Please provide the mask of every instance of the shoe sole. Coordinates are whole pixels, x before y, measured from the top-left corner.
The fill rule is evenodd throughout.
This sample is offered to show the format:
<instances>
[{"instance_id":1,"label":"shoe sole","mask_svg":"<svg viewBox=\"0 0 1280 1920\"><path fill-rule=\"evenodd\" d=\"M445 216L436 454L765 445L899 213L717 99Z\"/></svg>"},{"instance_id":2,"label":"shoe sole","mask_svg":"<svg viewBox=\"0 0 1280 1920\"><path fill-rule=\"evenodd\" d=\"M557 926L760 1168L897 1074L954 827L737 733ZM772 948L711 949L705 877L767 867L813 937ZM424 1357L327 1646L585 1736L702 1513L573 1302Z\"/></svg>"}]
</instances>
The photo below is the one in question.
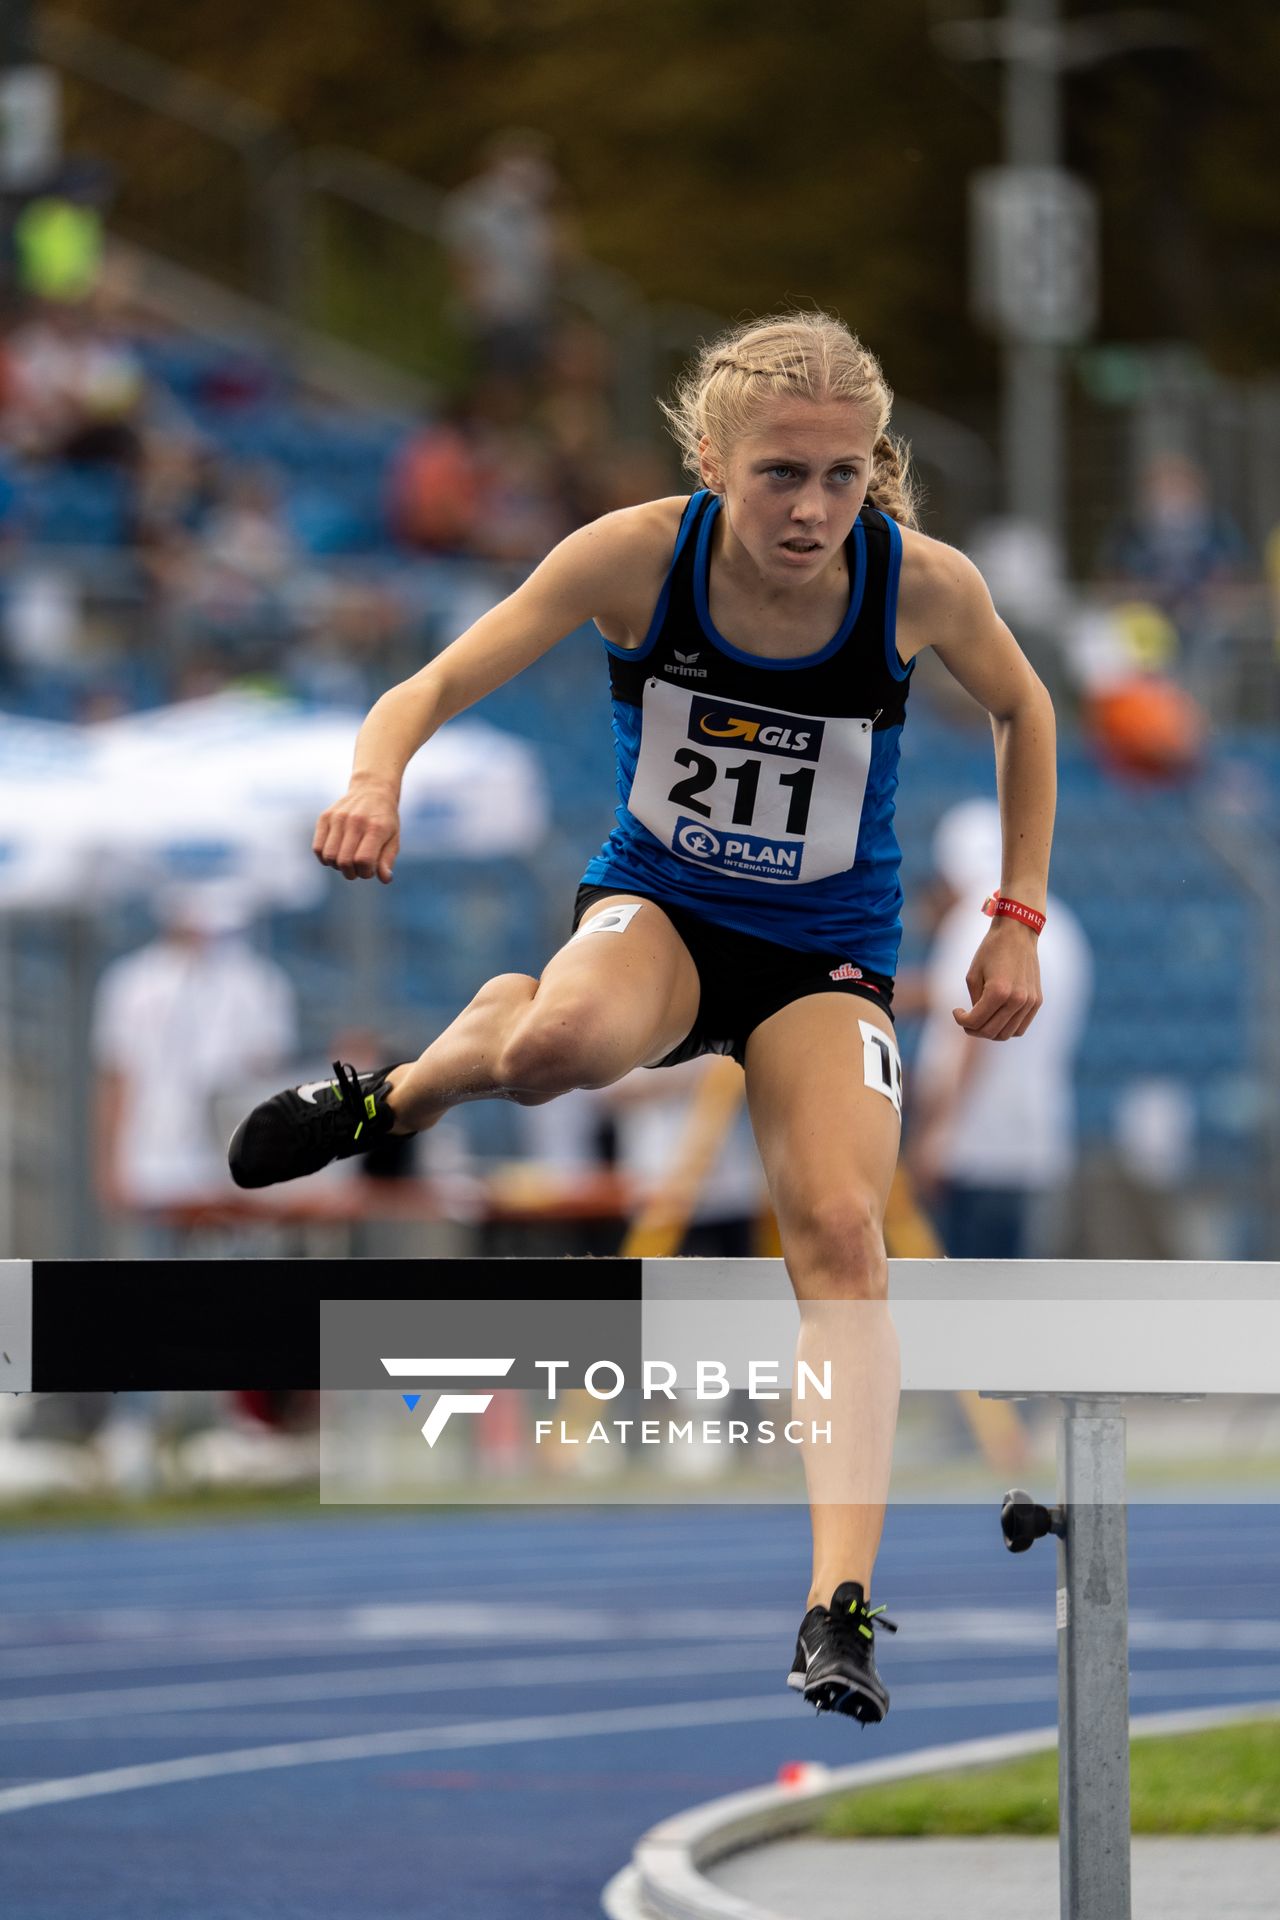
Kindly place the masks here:
<instances>
[{"instance_id":1,"label":"shoe sole","mask_svg":"<svg viewBox=\"0 0 1280 1920\"><path fill-rule=\"evenodd\" d=\"M822 1682L811 1689L807 1688L804 1675L793 1670L787 1676L787 1687L802 1694L808 1704L820 1710L841 1713L864 1724L877 1724L886 1717L889 1704L888 1694L877 1695L861 1685L848 1687L837 1681Z\"/></svg>"}]
</instances>

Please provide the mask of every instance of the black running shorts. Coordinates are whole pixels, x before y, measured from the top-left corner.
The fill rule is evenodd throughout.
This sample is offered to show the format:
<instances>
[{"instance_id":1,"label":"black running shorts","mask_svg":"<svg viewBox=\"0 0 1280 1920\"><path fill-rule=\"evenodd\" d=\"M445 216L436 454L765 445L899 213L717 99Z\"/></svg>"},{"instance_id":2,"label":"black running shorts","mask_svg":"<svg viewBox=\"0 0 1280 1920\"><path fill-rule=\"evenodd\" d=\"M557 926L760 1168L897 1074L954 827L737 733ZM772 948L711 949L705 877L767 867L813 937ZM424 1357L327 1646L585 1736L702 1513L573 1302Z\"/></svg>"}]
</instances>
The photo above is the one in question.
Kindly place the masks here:
<instances>
[{"instance_id":1,"label":"black running shorts","mask_svg":"<svg viewBox=\"0 0 1280 1920\"><path fill-rule=\"evenodd\" d=\"M755 1027L791 1002L818 992L842 992L869 999L892 1015L893 978L863 967L845 954L799 950L713 924L682 907L655 899L681 936L697 969L702 994L694 1027L684 1041L656 1066L672 1066L706 1053L729 1054L743 1066L747 1041ZM572 931L576 932L586 911L597 901L627 893L636 898L655 898L621 886L580 885L575 902Z\"/></svg>"}]
</instances>

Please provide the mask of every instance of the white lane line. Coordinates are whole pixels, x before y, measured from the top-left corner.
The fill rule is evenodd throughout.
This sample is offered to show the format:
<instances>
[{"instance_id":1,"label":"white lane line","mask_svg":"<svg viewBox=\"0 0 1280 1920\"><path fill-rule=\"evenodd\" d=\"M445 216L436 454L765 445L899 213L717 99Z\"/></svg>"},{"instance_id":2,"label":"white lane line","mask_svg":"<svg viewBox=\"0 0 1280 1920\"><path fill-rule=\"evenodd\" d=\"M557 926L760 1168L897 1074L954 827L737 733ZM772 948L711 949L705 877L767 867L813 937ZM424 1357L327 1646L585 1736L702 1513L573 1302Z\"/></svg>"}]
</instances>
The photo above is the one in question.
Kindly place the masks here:
<instances>
[{"instance_id":1,"label":"white lane line","mask_svg":"<svg viewBox=\"0 0 1280 1920\"><path fill-rule=\"evenodd\" d=\"M236 1660L314 1658L363 1650L373 1654L432 1645L445 1652L517 1641L520 1645L656 1645L683 1641L791 1643L801 1607L732 1611L724 1608L644 1609L532 1608L491 1602L464 1606L426 1602L296 1614L253 1611L193 1613L127 1609L71 1616L62 1624L102 1636L50 1646L44 1638L26 1647L11 1645L0 1654L0 1678L25 1679L42 1674L93 1673L168 1664L187 1668ZM921 1609L912 1614L912 1640L894 1651L902 1660L930 1662L960 1643L976 1655L1052 1652L1057 1643L1053 1622L1044 1609ZM1225 1629L1213 1628L1216 1645Z\"/></svg>"},{"instance_id":2,"label":"white lane line","mask_svg":"<svg viewBox=\"0 0 1280 1920\"><path fill-rule=\"evenodd\" d=\"M394 1732L285 1743L117 1768L0 1790L0 1815L112 1794L227 1776L462 1748L503 1746L545 1741L779 1719L796 1714L795 1697L772 1695L733 1700L711 1700L672 1705L525 1717L500 1724L490 1721L470 1721L442 1727L415 1727Z\"/></svg>"},{"instance_id":3,"label":"white lane line","mask_svg":"<svg viewBox=\"0 0 1280 1920\"><path fill-rule=\"evenodd\" d=\"M297 1569L276 1579L259 1578L255 1569L241 1580L238 1567L233 1575L184 1571L170 1575L143 1569L123 1571L118 1578L100 1579L91 1574L69 1574L27 1586L5 1581L5 1602L9 1615L40 1614L59 1607L75 1582L92 1591L105 1608L143 1588L159 1605L177 1606L206 1597L213 1579L232 1589L238 1602L268 1607L287 1605L309 1586L320 1589L331 1603L416 1597L428 1591L436 1600L461 1600L505 1573L510 1561L505 1554L467 1574L451 1567L444 1578L435 1562L416 1566L399 1559L383 1578L365 1565L355 1572L326 1566L309 1575ZM639 1573L624 1570L599 1572L594 1566L577 1573L565 1570L543 1579L536 1574L521 1577L520 1592L541 1603L554 1604L585 1593L612 1596L621 1590L642 1595L691 1588L701 1591L742 1590L745 1577L741 1565L718 1572L692 1560ZM802 1594L808 1576L797 1551L795 1584ZM944 1591L955 1592L955 1578L946 1581ZM980 1583L973 1584L975 1597L984 1590Z\"/></svg>"},{"instance_id":4,"label":"white lane line","mask_svg":"<svg viewBox=\"0 0 1280 1920\"><path fill-rule=\"evenodd\" d=\"M381 1653L433 1644L448 1652L517 1637L521 1642L657 1643L684 1640L752 1642L786 1641L795 1624L795 1610L757 1608L736 1615L723 1609L668 1610L662 1613L514 1607L418 1603L409 1605L275 1614L247 1609L196 1614L153 1609L125 1609L65 1616L83 1634L95 1629L103 1638L56 1644L10 1645L0 1656L0 1678L29 1679L40 1675L91 1674L168 1665L184 1668L269 1659L313 1660L360 1649ZM1030 1658L1057 1646L1052 1620L1040 1605L1019 1608L916 1608L910 1613L911 1637L892 1647L895 1664L934 1661L961 1646L972 1658ZM1166 1651L1175 1626L1181 1647L1223 1654L1280 1651L1280 1622L1272 1618L1194 1619L1137 1608L1130 1620L1130 1645L1135 1656Z\"/></svg>"},{"instance_id":5,"label":"white lane line","mask_svg":"<svg viewBox=\"0 0 1280 1920\"><path fill-rule=\"evenodd\" d=\"M109 1769L0 1790L0 1815L153 1787L320 1764L333 1764L435 1751L506 1746L545 1741L779 1720L797 1713L795 1697L771 1696L526 1717L503 1722L482 1721L290 1742ZM957 1682L897 1690L895 1711L970 1707L981 1683ZM1134 1690L1149 1694L1176 1690L1181 1698L1192 1692L1238 1691L1206 1673L1203 1685L1180 1670ZM1021 1703L1057 1697L1055 1681L1024 1681L1015 1691ZM1258 1669L1254 1687L1265 1682L1274 1695L1275 1669ZM980 1696L990 1705L988 1689Z\"/></svg>"},{"instance_id":6,"label":"white lane line","mask_svg":"<svg viewBox=\"0 0 1280 1920\"><path fill-rule=\"evenodd\" d=\"M397 1693L471 1691L631 1680L644 1686L666 1679L717 1672L757 1672L776 1663L779 1650L772 1638L749 1653L744 1647L695 1649L686 1654L651 1660L632 1654L583 1659L581 1655L526 1659L466 1660L218 1681L179 1683L32 1696L0 1704L0 1725L10 1726L107 1717L113 1718L283 1703L370 1699Z\"/></svg>"},{"instance_id":7,"label":"white lane line","mask_svg":"<svg viewBox=\"0 0 1280 1920\"><path fill-rule=\"evenodd\" d=\"M479 1570L491 1564L494 1552L528 1554L543 1548L579 1553L594 1565L664 1559L695 1565L706 1560L708 1541L758 1550L761 1522L780 1534L790 1530L807 1544L806 1516L801 1508L770 1507L748 1523L735 1516L731 1524L718 1524L723 1509L700 1509L696 1520L685 1510L673 1510L672 1521L654 1524L605 1517L593 1526L565 1529L557 1520L511 1525L496 1517L483 1531L431 1513L416 1523L384 1519L379 1513L355 1524L305 1511L285 1521L267 1520L246 1527L206 1521L157 1533L113 1532L107 1540L95 1532L52 1538L48 1534L10 1533L5 1540L6 1569L106 1575L124 1554L133 1562L222 1565L229 1552L251 1551L257 1563L280 1562L285 1566L322 1566L331 1556L342 1560L353 1546L384 1546L398 1554L415 1552ZM1143 1555L1201 1553L1214 1545L1229 1557L1239 1549L1237 1506L1206 1508L1204 1524L1179 1522L1160 1525L1146 1518L1157 1509L1146 1502L1130 1506L1130 1550ZM909 1509L898 1508L898 1535L887 1543L887 1559L953 1563L957 1557L990 1560L990 1534L965 1534L941 1547L935 1523L905 1532ZM1269 1528L1257 1541L1258 1550L1272 1560L1277 1550ZM1268 1510L1251 1515L1260 1533Z\"/></svg>"},{"instance_id":8,"label":"white lane line","mask_svg":"<svg viewBox=\"0 0 1280 1920\"><path fill-rule=\"evenodd\" d=\"M0 1661L0 1678L27 1680L38 1676L117 1673L138 1669L177 1668L185 1670L231 1664L315 1662L354 1651L350 1635L324 1635L303 1646L291 1641L272 1640L260 1643L245 1637L225 1644L193 1646L181 1640L153 1641L145 1645L105 1645L93 1648L33 1649L9 1665ZM1055 1635L1051 1629L1040 1636L1039 1644L1011 1649L997 1644L967 1646L966 1657L974 1661L1023 1660L1052 1656ZM910 1650L894 1648L895 1659L923 1663L950 1660L955 1648L932 1646ZM781 1633L742 1636L741 1645L789 1645L796 1621L790 1615ZM408 1652L422 1645L421 1635L379 1640L377 1654ZM452 1644L440 1650L456 1659L458 1647Z\"/></svg>"},{"instance_id":9,"label":"white lane line","mask_svg":"<svg viewBox=\"0 0 1280 1920\"><path fill-rule=\"evenodd\" d=\"M233 1608L191 1609L155 1607L64 1610L35 1618L35 1647L47 1646L53 1631L70 1628L110 1643L168 1640L197 1646L226 1639L279 1644L285 1652L295 1639L308 1644L322 1635L373 1650L390 1641L491 1644L497 1638L514 1637L521 1642L605 1643L609 1641L756 1638L794 1629L803 1609L803 1583L799 1584L793 1605L734 1610L719 1606L659 1609L649 1604L596 1607L473 1600L383 1602L307 1609ZM20 1656L24 1648L11 1639L4 1652Z\"/></svg>"},{"instance_id":10,"label":"white lane line","mask_svg":"<svg viewBox=\"0 0 1280 1920\"><path fill-rule=\"evenodd\" d=\"M132 1645L149 1658L161 1641L196 1659L204 1648L279 1646L282 1652L324 1644L378 1648L395 1643L487 1644L507 1636L527 1643L751 1639L786 1633L798 1617L799 1603L732 1610L722 1607L653 1607L643 1604L608 1607L533 1605L523 1602L411 1600L376 1602L351 1607L174 1609L159 1607L64 1610L31 1622L29 1643L14 1634L0 1653L0 1668L41 1652L94 1655L101 1650ZM911 1632L893 1651L900 1658L936 1658L940 1643L992 1646L1008 1651L1056 1646L1051 1612L1038 1602L1019 1605L908 1605L902 1615ZM1280 1621L1271 1616L1189 1618L1175 1609L1135 1606L1130 1610L1130 1644L1137 1649L1163 1649L1175 1623L1180 1645L1225 1651L1280 1649ZM78 1634L77 1642L50 1645L50 1633L60 1630Z\"/></svg>"},{"instance_id":11,"label":"white lane line","mask_svg":"<svg viewBox=\"0 0 1280 1920\"><path fill-rule=\"evenodd\" d=\"M11 1548L6 1544L6 1600L14 1612L57 1603L73 1580L89 1582L104 1597L114 1590L135 1591L143 1579L149 1592L178 1597L207 1590L209 1572L222 1573L237 1544L228 1540L218 1554L169 1566L133 1557L118 1566L43 1564L24 1572L11 1560ZM581 1574L564 1571L545 1580L531 1573L527 1590L552 1597L559 1591L608 1590L615 1584L614 1576L634 1567L648 1586L684 1574L697 1585L741 1585L741 1573L720 1574L708 1566L708 1543L704 1538L686 1552L584 1553ZM491 1571L500 1547L504 1562L523 1551L495 1541L492 1552L474 1557L456 1554L443 1541L429 1543L443 1551L423 1551L420 1567L415 1560L421 1541L412 1546L372 1540L360 1543L361 1549L382 1546L390 1564L388 1580L429 1582L436 1594L467 1591L468 1579ZM294 1590L309 1574L322 1580L335 1598L335 1583L357 1588L369 1578L342 1565L349 1546L334 1546L328 1557L298 1558L276 1567L265 1567L254 1544L253 1562L241 1591L246 1598ZM1130 1538L1130 1577L1133 1588L1171 1568L1185 1568L1189 1551L1202 1559L1215 1557L1214 1544L1200 1537L1183 1549L1156 1556ZM1280 1556L1260 1550L1241 1562L1240 1579L1265 1591L1275 1584L1268 1571L1280 1565ZM957 1552L947 1556L946 1591L954 1592L958 1566L971 1575L981 1575L990 1559L986 1551L980 1556ZM741 1549L743 1560L750 1560L758 1549L758 1538ZM926 1593L919 1571L911 1573L912 1590ZM1228 1567L1220 1583L1236 1587ZM534 1542L539 1552L556 1543ZM723 1559L725 1548L719 1543L715 1556ZM1204 1582L1187 1581L1193 1591Z\"/></svg>"},{"instance_id":12,"label":"white lane line","mask_svg":"<svg viewBox=\"0 0 1280 1920\"><path fill-rule=\"evenodd\" d=\"M747 1658L737 1649L714 1657L710 1651L640 1669L633 1660L593 1661L587 1675L578 1659L547 1659L530 1672L526 1662L488 1663L481 1671L410 1667L249 1682L113 1690L87 1694L42 1696L0 1707L0 1724L41 1726L106 1718L124 1722L151 1715L223 1711L239 1707L369 1700L393 1694L565 1685L603 1680L651 1685L666 1679L737 1672L772 1673L777 1649ZM926 1711L1038 1702L1057 1698L1057 1674L989 1676L974 1680L898 1683L892 1690L894 1711ZM1130 1677L1130 1697L1234 1694L1273 1695L1280 1691L1280 1663L1231 1669L1150 1668ZM132 1726L128 1737L143 1737Z\"/></svg>"},{"instance_id":13,"label":"white lane line","mask_svg":"<svg viewBox=\"0 0 1280 1920\"><path fill-rule=\"evenodd\" d=\"M353 1548L385 1551L397 1557L412 1554L469 1572L491 1569L495 1558L528 1557L544 1552L575 1556L591 1566L705 1565L709 1539L719 1548L756 1552L760 1538L759 1525L730 1531L703 1525L681 1540L672 1530L658 1529L650 1536L621 1526L614 1536L585 1534L567 1538L553 1525L509 1531L496 1524L489 1538L455 1537L447 1522L412 1526L371 1521L358 1528L303 1519L270 1533L223 1530L211 1521L195 1532L169 1532L157 1537L113 1534L107 1547L97 1538L52 1543L48 1537L5 1539L6 1569L11 1558L16 1575L114 1577L125 1562L159 1570L167 1564L175 1570L222 1566L230 1555L252 1556L255 1564L286 1575L293 1568L315 1571L343 1561ZM787 1527L774 1516L770 1526L776 1535L793 1532L795 1546L808 1545L807 1529ZM929 1549L937 1556L936 1538Z\"/></svg>"},{"instance_id":14,"label":"white lane line","mask_svg":"<svg viewBox=\"0 0 1280 1920\"><path fill-rule=\"evenodd\" d=\"M754 1555L760 1542L759 1524L719 1528L714 1513L704 1513L696 1528L682 1515L677 1527L640 1530L624 1522L565 1535L555 1522L510 1530L495 1521L490 1536L457 1535L447 1519L415 1526L371 1520L359 1528L302 1517L286 1525L234 1530L213 1526L162 1536L113 1535L108 1551L98 1542L9 1539L5 1546L7 1577L80 1575L97 1579L132 1578L140 1566L160 1575L167 1561L175 1574L224 1565L228 1554L251 1551L255 1566L283 1579L296 1570L320 1571L336 1561L340 1566L354 1547L372 1550L382 1547L396 1557L413 1554L456 1571L486 1571L496 1556L527 1556L544 1551L577 1555L592 1568L706 1566L708 1543ZM1227 1557L1238 1550L1237 1521L1222 1512L1206 1527L1139 1531L1131 1514L1131 1557L1181 1560L1189 1552L1205 1555L1218 1546ZM924 1537L891 1539L886 1562L945 1561L949 1578L957 1560L989 1565L991 1541L987 1535L959 1538L942 1549L932 1528ZM793 1510L767 1510L772 1535L795 1534L795 1545L807 1545L807 1529L787 1526ZM1280 1558L1272 1542L1263 1537L1246 1563Z\"/></svg>"}]
</instances>

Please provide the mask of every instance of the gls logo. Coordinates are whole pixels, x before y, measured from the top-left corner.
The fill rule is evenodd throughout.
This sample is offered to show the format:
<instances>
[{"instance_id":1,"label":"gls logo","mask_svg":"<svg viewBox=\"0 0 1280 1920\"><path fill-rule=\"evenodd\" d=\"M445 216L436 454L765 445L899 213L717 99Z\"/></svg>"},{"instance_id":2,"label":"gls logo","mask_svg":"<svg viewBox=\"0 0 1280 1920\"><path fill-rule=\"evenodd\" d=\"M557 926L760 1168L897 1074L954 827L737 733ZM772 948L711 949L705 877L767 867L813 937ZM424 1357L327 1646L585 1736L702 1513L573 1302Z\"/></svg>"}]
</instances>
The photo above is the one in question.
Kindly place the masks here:
<instances>
[{"instance_id":1,"label":"gls logo","mask_svg":"<svg viewBox=\"0 0 1280 1920\"><path fill-rule=\"evenodd\" d=\"M728 707L694 695L692 700L688 732L689 739L738 743L763 753L816 761L820 755L824 726L823 721L738 704Z\"/></svg>"},{"instance_id":2,"label":"gls logo","mask_svg":"<svg viewBox=\"0 0 1280 1920\"><path fill-rule=\"evenodd\" d=\"M392 1378L444 1378L505 1377L514 1364L514 1356L509 1358L394 1357L382 1359L382 1364ZM433 1448L453 1412L482 1414L492 1402L492 1393L447 1393L440 1395L423 1425L421 1431L428 1444ZM402 1397L411 1411L416 1407L421 1395L405 1393Z\"/></svg>"}]
</instances>

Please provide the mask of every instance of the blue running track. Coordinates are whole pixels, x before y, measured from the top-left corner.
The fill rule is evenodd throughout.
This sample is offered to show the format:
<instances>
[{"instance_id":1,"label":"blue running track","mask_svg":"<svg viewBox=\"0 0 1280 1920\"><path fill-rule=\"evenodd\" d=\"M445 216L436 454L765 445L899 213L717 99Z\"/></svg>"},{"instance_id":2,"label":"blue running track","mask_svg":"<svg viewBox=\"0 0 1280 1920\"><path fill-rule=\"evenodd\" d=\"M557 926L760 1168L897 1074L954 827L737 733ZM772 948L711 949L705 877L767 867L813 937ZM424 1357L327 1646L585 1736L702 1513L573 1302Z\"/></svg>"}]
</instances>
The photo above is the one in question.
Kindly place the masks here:
<instances>
[{"instance_id":1,"label":"blue running track","mask_svg":"<svg viewBox=\"0 0 1280 1920\"><path fill-rule=\"evenodd\" d=\"M879 1729L811 1715L783 1685L807 1582L807 1517L799 1508L334 1516L173 1529L47 1531L0 1537L0 1906L17 1920L597 1920L600 1890L645 1827L684 1806L773 1779L782 1762L816 1758L832 1764L1053 1722L1057 1706L1053 1543L1014 1559L1001 1547L995 1499L990 1506L891 1510L873 1596L901 1625L877 1650L894 1705ZM1133 1711L1280 1698L1280 1508L1136 1506L1130 1513Z\"/></svg>"}]
</instances>

